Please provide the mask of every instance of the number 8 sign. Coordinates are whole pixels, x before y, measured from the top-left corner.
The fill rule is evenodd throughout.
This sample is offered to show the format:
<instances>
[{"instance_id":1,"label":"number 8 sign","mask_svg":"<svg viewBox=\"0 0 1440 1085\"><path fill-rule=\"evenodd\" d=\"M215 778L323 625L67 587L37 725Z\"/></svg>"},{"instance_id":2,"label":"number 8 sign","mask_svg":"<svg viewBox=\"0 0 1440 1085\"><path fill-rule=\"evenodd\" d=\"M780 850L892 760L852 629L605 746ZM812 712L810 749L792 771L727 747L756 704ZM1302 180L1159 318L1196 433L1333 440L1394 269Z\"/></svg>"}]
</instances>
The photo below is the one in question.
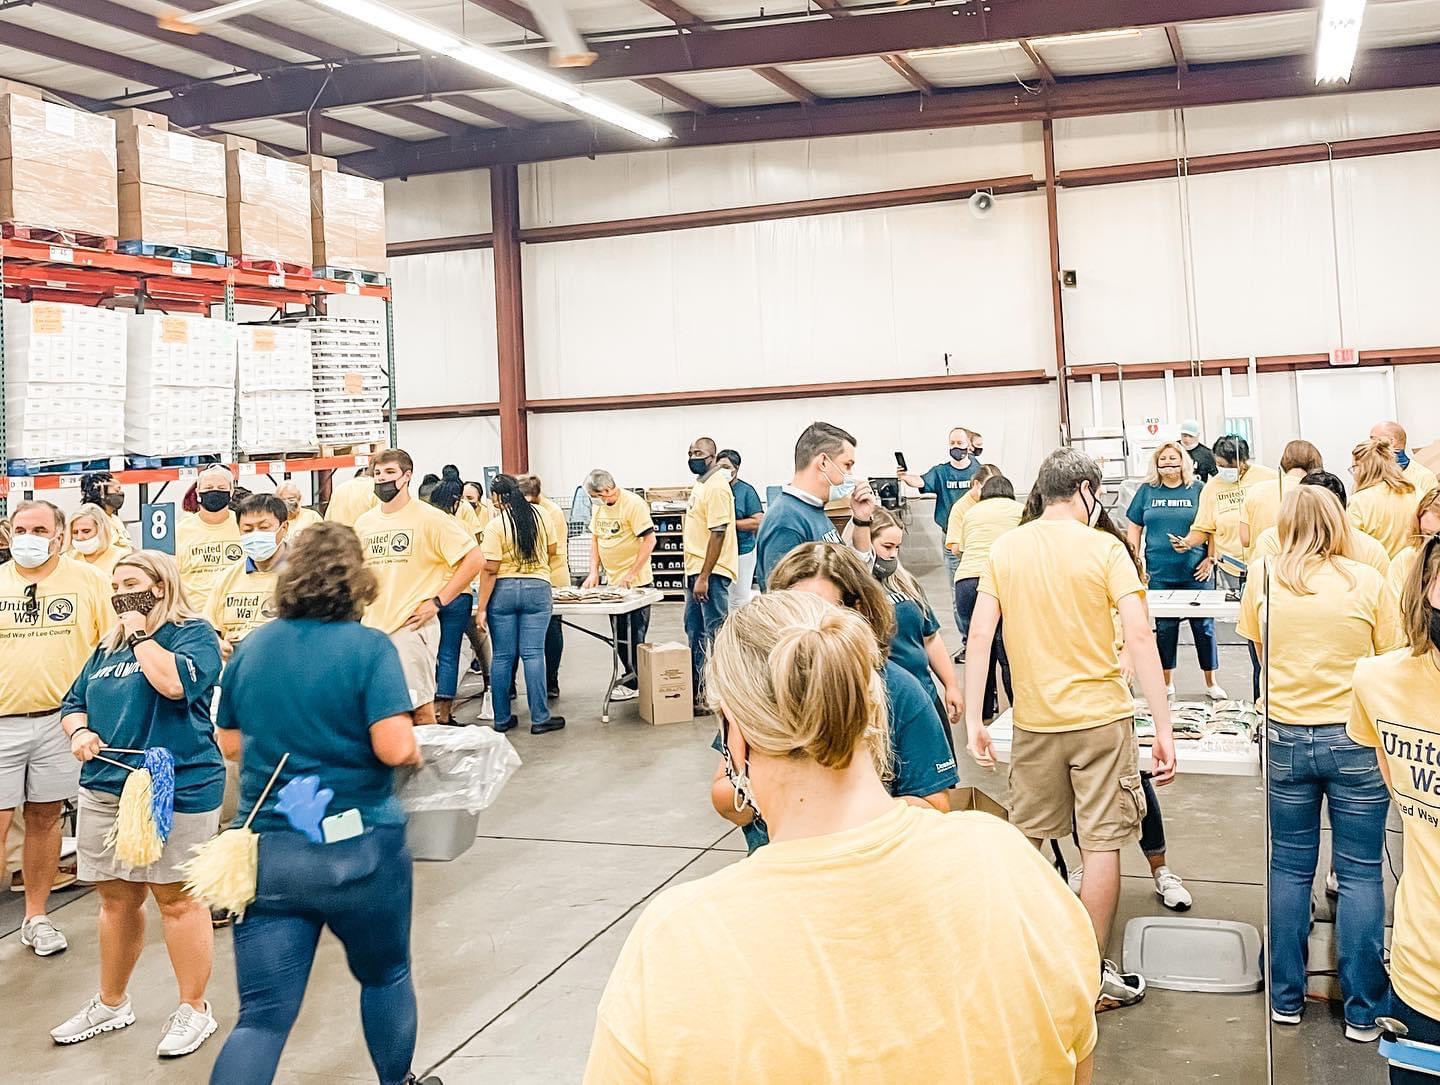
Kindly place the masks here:
<instances>
[{"instance_id":1,"label":"number 8 sign","mask_svg":"<svg viewBox=\"0 0 1440 1085\"><path fill-rule=\"evenodd\" d=\"M174 521L175 507L173 503L142 504L141 511L141 522L143 537L143 549L160 551L171 555L175 555Z\"/></svg>"}]
</instances>

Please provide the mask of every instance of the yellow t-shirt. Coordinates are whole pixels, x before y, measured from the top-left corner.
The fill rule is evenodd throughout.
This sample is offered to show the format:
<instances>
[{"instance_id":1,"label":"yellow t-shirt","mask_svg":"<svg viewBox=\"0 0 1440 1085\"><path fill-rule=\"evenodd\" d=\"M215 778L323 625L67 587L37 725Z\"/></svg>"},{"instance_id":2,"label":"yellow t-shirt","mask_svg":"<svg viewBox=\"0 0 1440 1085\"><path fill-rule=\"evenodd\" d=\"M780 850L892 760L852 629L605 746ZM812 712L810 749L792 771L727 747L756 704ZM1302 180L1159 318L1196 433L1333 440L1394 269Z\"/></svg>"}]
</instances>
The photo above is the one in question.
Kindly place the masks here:
<instances>
[{"instance_id":1,"label":"yellow t-shirt","mask_svg":"<svg viewBox=\"0 0 1440 1085\"><path fill-rule=\"evenodd\" d=\"M243 552L239 542L241 534L233 511L227 511L226 518L217 524L208 524L197 514L181 521L176 527L176 556L181 582L191 608L204 615L208 607L210 593L220 576L231 566L243 560Z\"/></svg>"},{"instance_id":2,"label":"yellow t-shirt","mask_svg":"<svg viewBox=\"0 0 1440 1085\"><path fill-rule=\"evenodd\" d=\"M317 524L325 522L323 517L312 509L301 507L293 518L288 521L287 539L293 541L306 529Z\"/></svg>"},{"instance_id":3,"label":"yellow t-shirt","mask_svg":"<svg viewBox=\"0 0 1440 1085\"><path fill-rule=\"evenodd\" d=\"M649 904L628 937L601 999L585 1085L799 1085L822 1082L874 1085L967 1082L1002 1085L1073 1082L1075 1067L1094 1051L1100 962L1085 911L1035 849L1002 820L980 813L937 814L899 802L882 816L848 832L774 843L708 877L664 890ZM985 1007L985 1027L974 1026L977 1006Z\"/></svg>"},{"instance_id":4,"label":"yellow t-shirt","mask_svg":"<svg viewBox=\"0 0 1440 1085\"><path fill-rule=\"evenodd\" d=\"M960 551L961 557L954 580L980 577L984 571L993 544L1000 536L1018 526L1023 512L1023 505L1012 499L994 497L974 504L969 512L963 516L958 528L947 540L947 546L953 543Z\"/></svg>"},{"instance_id":5,"label":"yellow t-shirt","mask_svg":"<svg viewBox=\"0 0 1440 1085\"><path fill-rule=\"evenodd\" d=\"M1279 474L1271 468L1252 464L1241 479L1234 483L1225 482L1218 477L1211 478L1202 490L1192 530L1213 535L1216 540L1216 556L1228 556L1244 560L1246 553L1239 539L1239 525L1243 504L1249 490L1263 482L1276 480Z\"/></svg>"},{"instance_id":6,"label":"yellow t-shirt","mask_svg":"<svg viewBox=\"0 0 1440 1085\"><path fill-rule=\"evenodd\" d=\"M1406 584L1409 580L1419 553L1419 548L1411 546L1400 552L1391 563L1387 576L1387 585L1398 605Z\"/></svg>"},{"instance_id":7,"label":"yellow t-shirt","mask_svg":"<svg viewBox=\"0 0 1440 1085\"><path fill-rule=\"evenodd\" d=\"M551 583L550 560L547 555L553 529L544 510L537 507L535 511L537 523L537 536L536 540L538 560L530 561L523 558L518 552L512 521L503 513L495 516L486 527L481 550L487 561L499 562L498 579L525 578L542 580Z\"/></svg>"},{"instance_id":8,"label":"yellow t-shirt","mask_svg":"<svg viewBox=\"0 0 1440 1085\"><path fill-rule=\"evenodd\" d=\"M945 545L953 553L953 548L958 546L959 531L964 518L980 499L980 488L970 487L965 493L952 507L947 522Z\"/></svg>"},{"instance_id":9,"label":"yellow t-shirt","mask_svg":"<svg viewBox=\"0 0 1440 1085\"><path fill-rule=\"evenodd\" d=\"M655 527L650 508L644 499L631 491L622 489L614 506L606 505L602 500L594 499L589 530L596 540L601 564L608 584L615 584L633 568L642 548L642 537L647 533L654 533ZM652 563L646 561L636 579L635 586L647 586L653 583Z\"/></svg>"},{"instance_id":10,"label":"yellow t-shirt","mask_svg":"<svg viewBox=\"0 0 1440 1085\"><path fill-rule=\"evenodd\" d=\"M454 569L477 545L458 520L423 501L413 498L392 515L378 506L362 514L354 524L367 564L379 580L379 595L367 609L362 623L390 634L399 630L419 605L437 595L453 575Z\"/></svg>"},{"instance_id":11,"label":"yellow t-shirt","mask_svg":"<svg viewBox=\"0 0 1440 1085\"><path fill-rule=\"evenodd\" d=\"M1422 497L1431 490L1440 487L1440 482L1435 473L1419 461L1412 457L1409 464L1402 472L1405 478L1415 486L1417 494Z\"/></svg>"},{"instance_id":12,"label":"yellow t-shirt","mask_svg":"<svg viewBox=\"0 0 1440 1085\"><path fill-rule=\"evenodd\" d=\"M1384 545L1392 559L1415 541L1417 508L1422 495L1417 490L1406 494L1398 493L1383 484L1377 484L1356 492L1350 498L1348 510L1351 521L1359 529L1375 538Z\"/></svg>"},{"instance_id":13,"label":"yellow t-shirt","mask_svg":"<svg viewBox=\"0 0 1440 1085\"><path fill-rule=\"evenodd\" d=\"M712 532L725 527L725 534L713 572L734 580L738 578L739 556L734 499L727 473L716 470L706 480L698 480L692 490L684 521L683 535L685 572L687 576L698 575L703 567Z\"/></svg>"},{"instance_id":14,"label":"yellow t-shirt","mask_svg":"<svg viewBox=\"0 0 1440 1085\"><path fill-rule=\"evenodd\" d=\"M1282 498L1300 483L1299 478L1293 478L1286 475L1280 475L1275 478L1252 485L1245 493L1241 505L1240 522L1248 525L1251 542L1249 554L1254 555L1256 538L1262 533L1278 525L1278 514Z\"/></svg>"},{"instance_id":15,"label":"yellow t-shirt","mask_svg":"<svg viewBox=\"0 0 1440 1085\"><path fill-rule=\"evenodd\" d=\"M483 536L483 528L490 515L487 510L483 521L478 511L466 501L462 500L457 506L454 515L464 526L469 533L478 540Z\"/></svg>"},{"instance_id":16,"label":"yellow t-shirt","mask_svg":"<svg viewBox=\"0 0 1440 1085\"><path fill-rule=\"evenodd\" d=\"M0 566L0 698L0 716L56 709L104 634L112 627L116 619L110 603L111 587L108 578L83 561L61 560L51 574L36 585L35 607L27 606L29 581L23 579L13 561Z\"/></svg>"},{"instance_id":17,"label":"yellow t-shirt","mask_svg":"<svg viewBox=\"0 0 1440 1085\"><path fill-rule=\"evenodd\" d=\"M118 548L122 553L135 550L133 542L124 523L117 515L110 512L107 516L112 538L112 548Z\"/></svg>"},{"instance_id":18,"label":"yellow t-shirt","mask_svg":"<svg viewBox=\"0 0 1440 1085\"><path fill-rule=\"evenodd\" d=\"M1121 599L1144 590L1134 563L1118 538L1071 519L1039 519L1008 531L995 541L977 590L998 599L1003 616L1005 643L1015 679L1015 726L1031 731L1073 731L1097 727L1134 716L1133 700L1119 665L1111 616Z\"/></svg>"},{"instance_id":19,"label":"yellow t-shirt","mask_svg":"<svg viewBox=\"0 0 1440 1085\"><path fill-rule=\"evenodd\" d=\"M334 488L325 516L326 521L340 523L353 527L360 516L371 509L378 508L380 503L374 492L374 480L369 476L356 476Z\"/></svg>"},{"instance_id":20,"label":"yellow t-shirt","mask_svg":"<svg viewBox=\"0 0 1440 1085\"><path fill-rule=\"evenodd\" d=\"M267 571L257 569L247 572L247 563L243 561L229 569L218 579L211 593L205 617L223 638L234 644L244 639L250 632L274 619L275 615L273 600L279 573L278 565Z\"/></svg>"},{"instance_id":21,"label":"yellow t-shirt","mask_svg":"<svg viewBox=\"0 0 1440 1085\"><path fill-rule=\"evenodd\" d=\"M568 555L568 523L565 513L556 503L542 495L537 505L545 514L547 518L546 526L550 541L556 545L555 554L551 556L549 566L550 582L553 588L567 588L571 586Z\"/></svg>"},{"instance_id":22,"label":"yellow t-shirt","mask_svg":"<svg viewBox=\"0 0 1440 1085\"><path fill-rule=\"evenodd\" d=\"M1354 586L1334 564L1320 564L1309 571L1305 580L1313 595L1295 595L1271 576L1267 607L1265 566L1272 558L1253 565L1242 599L1237 633L1258 645L1263 644L1268 609L1270 643L1268 717L1292 726L1333 725L1348 719L1355 661L1392 650L1401 642L1398 609L1379 572L1350 558L1337 558L1337 562L1352 577Z\"/></svg>"},{"instance_id":23,"label":"yellow t-shirt","mask_svg":"<svg viewBox=\"0 0 1440 1085\"><path fill-rule=\"evenodd\" d=\"M1374 569L1384 577L1389 577L1392 563L1383 545L1369 535L1352 528L1346 555ZM1277 526L1265 529L1253 542L1250 552L1252 562L1267 557L1278 557L1281 551Z\"/></svg>"},{"instance_id":24,"label":"yellow t-shirt","mask_svg":"<svg viewBox=\"0 0 1440 1085\"><path fill-rule=\"evenodd\" d=\"M1375 748L1388 769L1394 805L1403 820L1403 872L1396 892L1390 974L1396 992L1405 1003L1431 1018L1440 1018L1440 942L1434 937L1436 909L1440 907L1440 725L1434 707L1440 703L1440 670L1430 653L1414 657L1407 648L1356 663L1353 682L1354 693L1346 732L1358 743Z\"/></svg>"},{"instance_id":25,"label":"yellow t-shirt","mask_svg":"<svg viewBox=\"0 0 1440 1085\"><path fill-rule=\"evenodd\" d=\"M88 557L72 549L66 552L68 557L92 567L104 577L108 586L116 563L123 557L133 552L132 548L123 546L113 542L111 546L98 554Z\"/></svg>"}]
</instances>

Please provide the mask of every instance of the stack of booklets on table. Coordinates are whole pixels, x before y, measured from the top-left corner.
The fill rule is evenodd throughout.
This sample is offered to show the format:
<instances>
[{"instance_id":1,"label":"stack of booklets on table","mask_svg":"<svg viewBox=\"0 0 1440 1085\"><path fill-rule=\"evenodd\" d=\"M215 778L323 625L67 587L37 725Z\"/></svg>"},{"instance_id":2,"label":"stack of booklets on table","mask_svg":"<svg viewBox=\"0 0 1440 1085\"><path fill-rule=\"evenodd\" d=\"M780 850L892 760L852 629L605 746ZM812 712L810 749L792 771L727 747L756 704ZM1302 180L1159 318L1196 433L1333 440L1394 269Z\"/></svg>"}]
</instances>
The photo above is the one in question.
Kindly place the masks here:
<instances>
[{"instance_id":1,"label":"stack of booklets on table","mask_svg":"<svg viewBox=\"0 0 1440 1085\"><path fill-rule=\"evenodd\" d=\"M1226 750L1240 751L1257 741L1261 717L1253 702L1237 700L1215 702L1198 701L1188 702L1173 702L1170 707L1173 734L1176 740L1197 742L1201 749L1217 751ZM1146 746L1152 744L1155 734L1155 722L1145 701L1136 699L1135 704L1135 725L1138 742Z\"/></svg>"}]
</instances>

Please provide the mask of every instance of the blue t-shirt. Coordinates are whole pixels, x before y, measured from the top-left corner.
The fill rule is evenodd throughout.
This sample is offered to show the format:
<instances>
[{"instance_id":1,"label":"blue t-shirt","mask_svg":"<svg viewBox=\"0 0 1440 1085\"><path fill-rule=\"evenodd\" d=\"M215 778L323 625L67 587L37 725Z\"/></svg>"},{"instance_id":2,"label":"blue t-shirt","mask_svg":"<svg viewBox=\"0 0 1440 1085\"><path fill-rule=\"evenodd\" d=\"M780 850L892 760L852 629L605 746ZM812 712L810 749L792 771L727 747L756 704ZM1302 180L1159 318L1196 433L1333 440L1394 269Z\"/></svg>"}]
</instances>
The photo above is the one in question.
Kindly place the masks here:
<instances>
[{"instance_id":1,"label":"blue t-shirt","mask_svg":"<svg viewBox=\"0 0 1440 1085\"><path fill-rule=\"evenodd\" d=\"M924 797L956 786L958 782L957 765L935 705L914 677L893 661L887 661L882 671L887 693L889 730L892 749L892 775L886 783L887 791L894 797ZM750 852L768 843L768 835L762 827L753 822L741 828ZM719 752L720 742L718 733L711 746Z\"/></svg>"},{"instance_id":2,"label":"blue t-shirt","mask_svg":"<svg viewBox=\"0 0 1440 1085\"><path fill-rule=\"evenodd\" d=\"M822 507L782 490L772 502L759 529L757 543L757 575L762 591L766 589L772 571L792 550L807 543L818 542L842 542L841 537L834 524L825 513Z\"/></svg>"},{"instance_id":3,"label":"blue t-shirt","mask_svg":"<svg viewBox=\"0 0 1440 1085\"><path fill-rule=\"evenodd\" d=\"M212 626L201 620L165 624L155 632L155 643L174 654L184 696L176 701L159 694L141 670L133 650L127 646L110 653L101 645L90 657L63 702L62 713L86 712L89 725L100 737L103 746L137 749L162 746L173 754L175 773L175 811L188 814L206 813L222 806L225 773L223 761L214 737L211 716L212 694L222 667L218 637ZM80 786L118 797L130 773L97 759L82 764ZM143 760L135 755L108 754L104 755L139 768Z\"/></svg>"},{"instance_id":4,"label":"blue t-shirt","mask_svg":"<svg viewBox=\"0 0 1440 1085\"><path fill-rule=\"evenodd\" d=\"M952 461L934 465L923 477L922 493L932 494L936 496L934 518L943 535L947 532L950 513L954 504L969 491L973 479L982 465L972 455L965 467L961 467Z\"/></svg>"},{"instance_id":5,"label":"blue t-shirt","mask_svg":"<svg viewBox=\"0 0 1440 1085\"><path fill-rule=\"evenodd\" d=\"M925 640L939 632L940 625L932 609L898 592L888 591L889 596L895 608L896 632L891 642L890 659L916 678L932 700L938 699L925 648Z\"/></svg>"},{"instance_id":6,"label":"blue t-shirt","mask_svg":"<svg viewBox=\"0 0 1440 1085\"><path fill-rule=\"evenodd\" d=\"M357 809L365 826L403 825L406 817L392 793L394 770L377 759L370 743L370 726L384 719L410 712L412 704L397 652L385 634L355 622L328 622L311 619L276 619L248 635L236 649L224 674L217 727L240 730L244 739L238 821L246 818L285 752L290 758L252 826L258 832L293 831L287 819L275 809L275 793L292 779L312 775L334 793L324 816Z\"/></svg>"},{"instance_id":7,"label":"blue t-shirt","mask_svg":"<svg viewBox=\"0 0 1440 1085\"><path fill-rule=\"evenodd\" d=\"M735 504L735 516L737 521L757 515L764 511L759 495L752 485L742 480L737 480L731 485ZM737 531L737 537L739 553L743 555L756 550L758 531Z\"/></svg>"},{"instance_id":8,"label":"blue t-shirt","mask_svg":"<svg viewBox=\"0 0 1440 1085\"><path fill-rule=\"evenodd\" d=\"M1182 537L1188 534L1195 518L1203 485L1196 480L1189 486L1164 487L1142 484L1136 492L1126 512L1126 520L1143 528L1145 564L1149 577L1149 586L1158 589L1177 589L1195 586L1194 573L1205 557L1205 548L1198 547L1184 553L1176 553L1168 537L1171 533Z\"/></svg>"}]
</instances>

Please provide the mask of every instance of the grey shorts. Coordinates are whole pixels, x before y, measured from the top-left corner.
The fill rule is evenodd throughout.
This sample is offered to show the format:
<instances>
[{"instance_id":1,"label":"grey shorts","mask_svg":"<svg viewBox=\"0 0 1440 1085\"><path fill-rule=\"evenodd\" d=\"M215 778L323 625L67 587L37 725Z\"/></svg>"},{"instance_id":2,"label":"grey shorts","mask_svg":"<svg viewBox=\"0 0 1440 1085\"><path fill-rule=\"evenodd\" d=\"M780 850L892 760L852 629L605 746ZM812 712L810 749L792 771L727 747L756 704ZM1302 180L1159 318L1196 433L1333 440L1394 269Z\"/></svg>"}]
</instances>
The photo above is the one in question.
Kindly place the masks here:
<instances>
[{"instance_id":1,"label":"grey shorts","mask_svg":"<svg viewBox=\"0 0 1440 1085\"><path fill-rule=\"evenodd\" d=\"M80 763L71 752L71 745L60 724L60 711L40 717L0 716L0 810L14 809L23 802L40 803L58 802L74 798L78 791Z\"/></svg>"},{"instance_id":2,"label":"grey shorts","mask_svg":"<svg viewBox=\"0 0 1440 1085\"><path fill-rule=\"evenodd\" d=\"M119 797L104 792L80 789L77 825L78 876L82 881L93 882L117 880L135 883L171 884L186 881L180 865L189 859L194 848L214 837L218 831L220 810L190 814L176 812L173 816L173 827L159 860L147 867L131 868L119 862L105 842L118 812Z\"/></svg>"},{"instance_id":3,"label":"grey shorts","mask_svg":"<svg viewBox=\"0 0 1440 1085\"><path fill-rule=\"evenodd\" d=\"M389 636L398 653L413 709L434 702L437 688L436 673L440 636L440 621L436 617L417 630L404 627Z\"/></svg>"}]
</instances>

